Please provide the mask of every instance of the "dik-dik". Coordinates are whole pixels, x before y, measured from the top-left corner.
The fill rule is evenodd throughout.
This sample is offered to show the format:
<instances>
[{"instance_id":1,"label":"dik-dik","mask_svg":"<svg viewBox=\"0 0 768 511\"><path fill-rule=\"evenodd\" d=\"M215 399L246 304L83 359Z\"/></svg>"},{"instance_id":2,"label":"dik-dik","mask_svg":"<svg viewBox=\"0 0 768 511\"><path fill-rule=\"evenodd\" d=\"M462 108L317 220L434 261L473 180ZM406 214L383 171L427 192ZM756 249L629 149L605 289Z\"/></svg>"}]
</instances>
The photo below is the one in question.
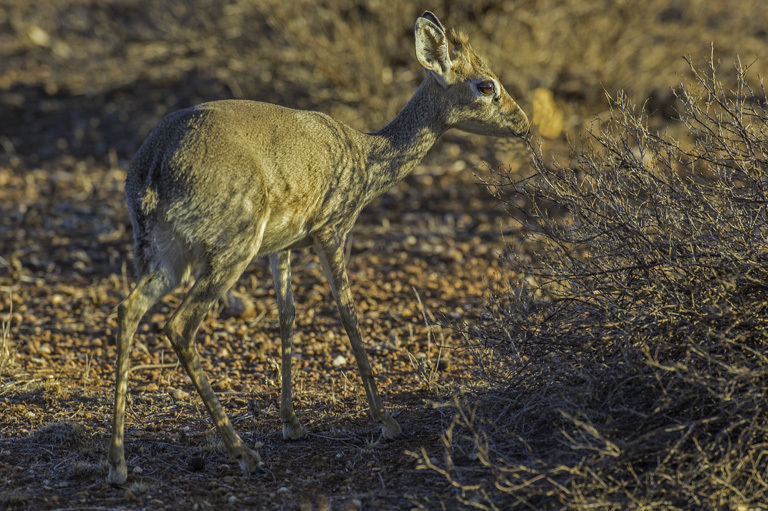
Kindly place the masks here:
<instances>
[{"instance_id":1,"label":"dik-dik","mask_svg":"<svg viewBox=\"0 0 768 511\"><path fill-rule=\"evenodd\" d=\"M313 246L329 281L362 378L372 417L381 427L384 438L397 438L402 429L385 409L378 392L362 340L345 266L345 241L362 208L406 176L444 132L452 128L494 137L526 137L531 129L526 116L483 60L472 50L464 33L445 29L435 15L426 11L415 23L416 57L427 73L418 90L396 118L380 131L366 135L322 113L295 110L271 104L241 100L215 101L172 113L163 119L141 146L127 174L126 193L133 227L137 283L118 310L116 391L112 439L108 454L110 483L121 484L128 478L124 452L124 419L130 351L133 334L147 310L197 270L195 283L163 329L211 415L227 449L246 475L261 465L258 453L248 448L234 430L203 370L193 342L199 325L214 302L232 286L254 257L268 255L276 286L282 345L282 390L280 414L284 439L299 439L307 434L294 413L291 395L291 334L295 312L291 285L290 250Z\"/></svg>"}]
</instances>

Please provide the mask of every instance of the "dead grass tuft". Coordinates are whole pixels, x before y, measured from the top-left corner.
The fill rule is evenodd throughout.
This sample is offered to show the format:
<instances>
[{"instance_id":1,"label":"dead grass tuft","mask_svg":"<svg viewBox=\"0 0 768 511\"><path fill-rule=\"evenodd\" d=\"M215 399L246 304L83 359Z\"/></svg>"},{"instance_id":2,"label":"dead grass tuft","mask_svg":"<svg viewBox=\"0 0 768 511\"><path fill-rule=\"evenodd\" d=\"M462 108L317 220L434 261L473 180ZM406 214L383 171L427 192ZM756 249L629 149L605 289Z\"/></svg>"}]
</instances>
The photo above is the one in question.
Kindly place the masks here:
<instances>
[{"instance_id":1,"label":"dead grass tuft","mask_svg":"<svg viewBox=\"0 0 768 511\"><path fill-rule=\"evenodd\" d=\"M694 79L676 89L678 116L688 135L679 141L649 129L645 114L620 93L611 99L611 118L596 126L569 166L545 163L538 148L532 151L536 176L521 183L502 175L496 191L513 207L524 197L530 205L524 212L538 256L526 260L509 253L509 269L527 274L527 285L496 297L482 322L471 328L469 338L481 341L469 347L485 373L486 391L457 399L455 417L443 436L445 451L442 461L418 455L422 467L441 473L457 488L460 501L479 509L586 509L763 509L768 496L768 409L766 398L768 386L768 211L768 101L764 88L750 89L743 64L737 61L732 85L723 84L712 57L704 70L691 66Z\"/></svg>"},{"instance_id":2,"label":"dead grass tuft","mask_svg":"<svg viewBox=\"0 0 768 511\"><path fill-rule=\"evenodd\" d=\"M0 505L4 508L14 508L14 507L27 505L32 499L32 495L28 494L10 491L0 493Z\"/></svg>"},{"instance_id":3,"label":"dead grass tuft","mask_svg":"<svg viewBox=\"0 0 768 511\"><path fill-rule=\"evenodd\" d=\"M13 297L9 292L9 309L0 322L0 374L8 370L14 365L15 357L15 349L10 338L10 328L13 315Z\"/></svg>"},{"instance_id":4,"label":"dead grass tuft","mask_svg":"<svg viewBox=\"0 0 768 511\"><path fill-rule=\"evenodd\" d=\"M80 447L85 446L90 439L82 425L67 421L47 423L32 433L32 439L35 443L49 445L65 445L69 447Z\"/></svg>"}]
</instances>

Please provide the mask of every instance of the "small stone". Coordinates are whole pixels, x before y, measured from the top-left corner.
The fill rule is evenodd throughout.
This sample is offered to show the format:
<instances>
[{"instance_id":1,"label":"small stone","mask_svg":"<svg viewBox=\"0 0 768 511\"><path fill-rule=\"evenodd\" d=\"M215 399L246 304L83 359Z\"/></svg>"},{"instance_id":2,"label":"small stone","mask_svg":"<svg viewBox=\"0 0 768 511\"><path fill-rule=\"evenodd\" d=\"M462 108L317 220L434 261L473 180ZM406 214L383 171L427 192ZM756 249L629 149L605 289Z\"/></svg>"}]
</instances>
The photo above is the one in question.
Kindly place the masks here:
<instances>
[{"instance_id":1,"label":"small stone","mask_svg":"<svg viewBox=\"0 0 768 511\"><path fill-rule=\"evenodd\" d=\"M324 495L322 495L317 498L317 503L318 511L330 511L331 509L331 503L330 498Z\"/></svg>"},{"instance_id":2,"label":"small stone","mask_svg":"<svg viewBox=\"0 0 768 511\"><path fill-rule=\"evenodd\" d=\"M222 314L224 317L247 318L255 316L256 312L256 308L251 298L241 293L231 290L222 299L224 306L222 310Z\"/></svg>"},{"instance_id":3,"label":"small stone","mask_svg":"<svg viewBox=\"0 0 768 511\"><path fill-rule=\"evenodd\" d=\"M342 355L339 355L333 359L333 366L335 367L339 367L344 365L347 363L347 359Z\"/></svg>"},{"instance_id":4,"label":"small stone","mask_svg":"<svg viewBox=\"0 0 768 511\"><path fill-rule=\"evenodd\" d=\"M51 38L49 34L44 30L40 27L36 25L31 25L27 30L27 35L31 42L37 45L42 47L46 47L50 46L51 42Z\"/></svg>"},{"instance_id":5,"label":"small stone","mask_svg":"<svg viewBox=\"0 0 768 511\"><path fill-rule=\"evenodd\" d=\"M362 502L360 500L356 499L352 499L341 506L340 510L343 511L355 511L359 510L362 506Z\"/></svg>"},{"instance_id":6,"label":"small stone","mask_svg":"<svg viewBox=\"0 0 768 511\"><path fill-rule=\"evenodd\" d=\"M159 390L159 386L156 383L152 382L138 389L144 392L148 392L153 393L151 392L156 392Z\"/></svg>"},{"instance_id":7,"label":"small stone","mask_svg":"<svg viewBox=\"0 0 768 511\"><path fill-rule=\"evenodd\" d=\"M175 389L173 388L171 389L170 389L169 393L171 397L177 400L185 400L189 398L190 396L188 392L179 389Z\"/></svg>"},{"instance_id":8,"label":"small stone","mask_svg":"<svg viewBox=\"0 0 768 511\"><path fill-rule=\"evenodd\" d=\"M188 462L188 466L190 470L196 472L201 471L205 469L205 459L199 456L195 456L190 458Z\"/></svg>"}]
</instances>

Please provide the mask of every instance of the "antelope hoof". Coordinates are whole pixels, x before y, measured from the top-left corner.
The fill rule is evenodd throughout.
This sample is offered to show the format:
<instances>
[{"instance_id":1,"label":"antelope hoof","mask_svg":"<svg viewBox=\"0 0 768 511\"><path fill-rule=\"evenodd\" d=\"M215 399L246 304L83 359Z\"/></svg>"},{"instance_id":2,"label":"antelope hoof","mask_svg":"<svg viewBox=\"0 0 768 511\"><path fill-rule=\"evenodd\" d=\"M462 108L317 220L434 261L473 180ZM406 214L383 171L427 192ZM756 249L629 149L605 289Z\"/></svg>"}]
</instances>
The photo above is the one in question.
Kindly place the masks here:
<instances>
[{"instance_id":1,"label":"antelope hoof","mask_svg":"<svg viewBox=\"0 0 768 511\"><path fill-rule=\"evenodd\" d=\"M105 482L113 486L120 486L125 484L127 480L127 467L124 457L116 461L109 460L109 472Z\"/></svg>"},{"instance_id":2,"label":"antelope hoof","mask_svg":"<svg viewBox=\"0 0 768 511\"><path fill-rule=\"evenodd\" d=\"M396 422L388 413L380 424L382 429L382 434L384 438L391 440L396 439L402 436L401 426Z\"/></svg>"},{"instance_id":3,"label":"antelope hoof","mask_svg":"<svg viewBox=\"0 0 768 511\"><path fill-rule=\"evenodd\" d=\"M295 417L289 421L283 422L282 427L282 433L284 440L289 441L301 440L307 436L307 431L305 427L299 423Z\"/></svg>"},{"instance_id":4,"label":"antelope hoof","mask_svg":"<svg viewBox=\"0 0 768 511\"><path fill-rule=\"evenodd\" d=\"M235 457L239 463L244 476L249 476L262 468L260 456L257 452L245 447L243 447L241 452Z\"/></svg>"}]
</instances>

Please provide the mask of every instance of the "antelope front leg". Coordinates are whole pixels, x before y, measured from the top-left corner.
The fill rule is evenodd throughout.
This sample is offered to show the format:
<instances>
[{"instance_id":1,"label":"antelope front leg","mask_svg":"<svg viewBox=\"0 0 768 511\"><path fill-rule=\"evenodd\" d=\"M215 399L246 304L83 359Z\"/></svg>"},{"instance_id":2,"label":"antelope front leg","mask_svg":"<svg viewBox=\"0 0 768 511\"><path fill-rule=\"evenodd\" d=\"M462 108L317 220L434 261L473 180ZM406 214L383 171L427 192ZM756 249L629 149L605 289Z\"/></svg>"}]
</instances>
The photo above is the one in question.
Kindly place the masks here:
<instances>
[{"instance_id":1,"label":"antelope front leg","mask_svg":"<svg viewBox=\"0 0 768 511\"><path fill-rule=\"evenodd\" d=\"M295 414L292 401L291 382L292 343L291 338L295 315L295 309L291 283L290 252L286 250L275 254L270 255L270 264L274 278L279 312L280 330L282 346L281 391L281 400L280 413L282 424L282 432L284 440L297 440L305 437L307 433L306 429L300 424Z\"/></svg>"},{"instance_id":2,"label":"antelope front leg","mask_svg":"<svg viewBox=\"0 0 768 511\"><path fill-rule=\"evenodd\" d=\"M345 266L344 244L345 238L341 236L322 238L315 236L314 241L314 246L326 275L331 285L340 313L342 321L351 343L352 348L361 376L373 419L381 426L383 436L388 439L393 439L401 436L401 429L398 423L386 412L376 386L368 358L364 348L358 325L357 316Z\"/></svg>"}]
</instances>

